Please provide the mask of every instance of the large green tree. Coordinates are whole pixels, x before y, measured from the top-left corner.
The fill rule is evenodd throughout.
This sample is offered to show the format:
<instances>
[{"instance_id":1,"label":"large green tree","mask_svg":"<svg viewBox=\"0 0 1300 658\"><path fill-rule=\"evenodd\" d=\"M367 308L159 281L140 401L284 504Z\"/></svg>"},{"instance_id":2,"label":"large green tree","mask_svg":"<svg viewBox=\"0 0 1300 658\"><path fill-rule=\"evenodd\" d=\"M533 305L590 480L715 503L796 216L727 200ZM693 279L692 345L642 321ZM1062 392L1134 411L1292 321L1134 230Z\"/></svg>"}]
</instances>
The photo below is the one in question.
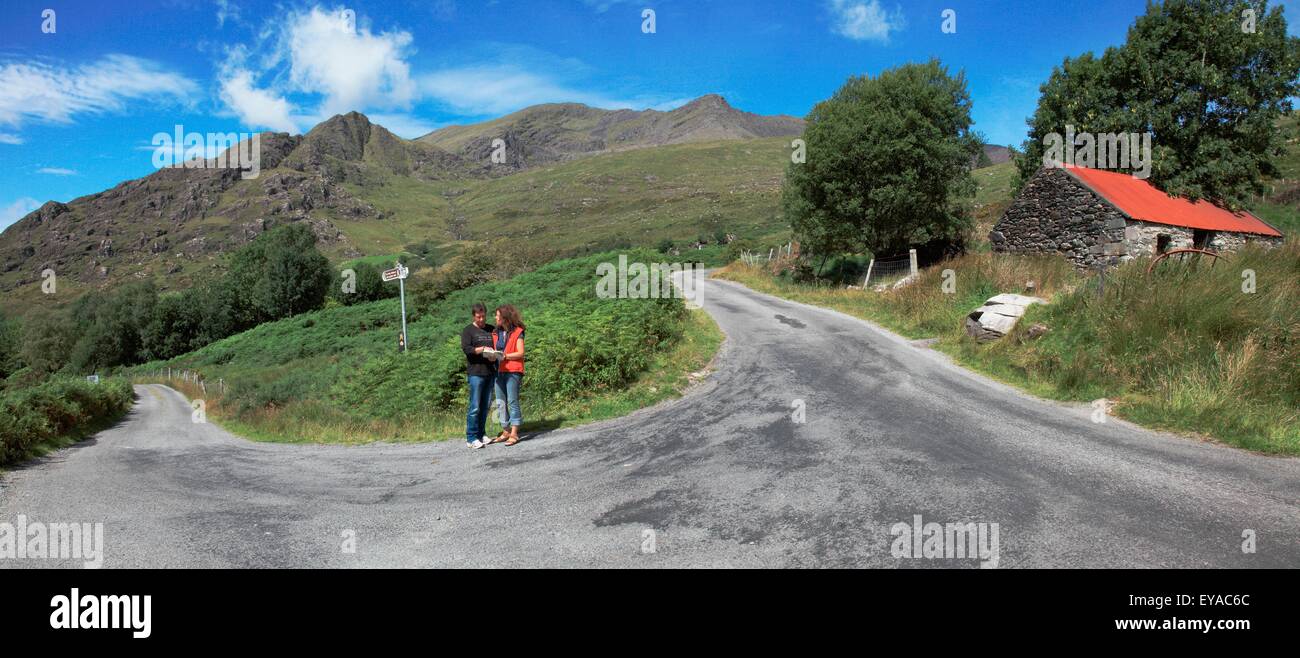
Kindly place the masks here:
<instances>
[{"instance_id":1,"label":"large green tree","mask_svg":"<svg viewBox=\"0 0 1300 658\"><path fill-rule=\"evenodd\" d=\"M288 224L268 231L237 252L232 259L231 270L223 281L234 306L236 330L242 330L266 321L282 319L323 306L333 276L329 262L316 248L316 237L305 224Z\"/></svg>"},{"instance_id":2,"label":"large green tree","mask_svg":"<svg viewBox=\"0 0 1300 658\"><path fill-rule=\"evenodd\" d=\"M851 77L831 98L816 105L807 117L805 130L806 162L793 162L787 167L782 207L804 249L822 258L838 252L868 250L880 254L896 254L913 245L940 239L956 239L971 225L965 199L974 195L975 183L970 174L971 165L981 148L980 139L971 130L971 102L964 74L951 75L936 59L923 64L907 64L876 76Z\"/></svg>"},{"instance_id":3,"label":"large green tree","mask_svg":"<svg viewBox=\"0 0 1300 658\"><path fill-rule=\"evenodd\" d=\"M1292 108L1289 99L1300 93L1300 38L1289 37L1281 6L1269 7L1266 0L1169 0L1148 3L1146 13L1134 22L1122 47L1109 49L1099 58L1089 53L1064 61L1042 86L1038 108L1032 118L1024 156L1017 161L1023 181L1042 165L1045 138L1051 133L1064 134L1070 124L1078 133L1152 133L1151 184L1171 194L1206 199L1238 207L1253 193L1262 192L1262 177L1278 175L1272 160L1283 152L1284 137L1276 129L1276 121Z\"/></svg>"}]
</instances>

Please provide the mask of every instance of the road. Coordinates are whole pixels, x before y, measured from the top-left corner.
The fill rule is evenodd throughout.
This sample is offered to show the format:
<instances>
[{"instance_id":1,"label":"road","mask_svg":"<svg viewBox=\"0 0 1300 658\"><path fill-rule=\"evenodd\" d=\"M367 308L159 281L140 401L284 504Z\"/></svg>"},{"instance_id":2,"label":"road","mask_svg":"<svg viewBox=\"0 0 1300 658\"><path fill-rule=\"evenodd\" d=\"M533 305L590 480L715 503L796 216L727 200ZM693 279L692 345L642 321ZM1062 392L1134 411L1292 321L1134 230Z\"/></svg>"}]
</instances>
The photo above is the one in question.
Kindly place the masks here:
<instances>
[{"instance_id":1,"label":"road","mask_svg":"<svg viewBox=\"0 0 1300 658\"><path fill-rule=\"evenodd\" d=\"M897 557L896 522L998 524L997 567L1300 567L1300 459L1270 457L1144 430L1112 418L1094 424L1090 407L1041 401L956 367L942 355L846 315L765 296L735 284L712 280L703 285L704 306L728 336L712 375L684 397L615 420L540 435L517 446L470 451L459 440L432 444L337 446L252 443L210 424L193 424L185 398L165 386L137 386L138 404L121 423L85 442L5 474L0 482L0 521L103 522L105 567L559 567L978 567L978 559ZM0 567L80 566L77 560L0 560ZM1242 550L1248 529L1255 538L1254 553Z\"/></svg>"}]
</instances>

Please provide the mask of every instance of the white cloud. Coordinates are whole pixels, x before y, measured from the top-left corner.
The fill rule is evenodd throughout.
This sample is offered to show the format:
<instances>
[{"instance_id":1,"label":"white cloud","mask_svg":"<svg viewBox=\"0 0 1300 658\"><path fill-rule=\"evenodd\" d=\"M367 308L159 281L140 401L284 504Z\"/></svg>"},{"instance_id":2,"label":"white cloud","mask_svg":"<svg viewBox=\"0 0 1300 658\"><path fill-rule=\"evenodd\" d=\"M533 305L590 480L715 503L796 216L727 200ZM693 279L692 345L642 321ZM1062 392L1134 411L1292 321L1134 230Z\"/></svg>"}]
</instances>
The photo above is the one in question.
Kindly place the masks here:
<instances>
[{"instance_id":1,"label":"white cloud","mask_svg":"<svg viewBox=\"0 0 1300 658\"><path fill-rule=\"evenodd\" d=\"M37 170L37 173L49 175L64 176L70 176L77 175L76 171L71 169L54 167L44 167Z\"/></svg>"},{"instance_id":2,"label":"white cloud","mask_svg":"<svg viewBox=\"0 0 1300 658\"><path fill-rule=\"evenodd\" d=\"M151 61L124 55L107 55L93 63L72 68L62 67L39 62L9 63L0 64L0 124L19 126L30 120L70 124L81 114L98 114L123 111L128 102L143 100L154 102L188 101L199 87L186 77L166 70Z\"/></svg>"},{"instance_id":3,"label":"white cloud","mask_svg":"<svg viewBox=\"0 0 1300 658\"><path fill-rule=\"evenodd\" d=\"M40 207L41 203L35 199L30 197L23 197L18 199L10 205L0 208L0 229L7 227L36 209Z\"/></svg>"},{"instance_id":4,"label":"white cloud","mask_svg":"<svg viewBox=\"0 0 1300 658\"><path fill-rule=\"evenodd\" d=\"M294 132L316 120L351 111L407 110L418 96L406 58L413 37L406 31L374 33L361 22L364 17L316 6L308 10L289 13L270 24L283 26L262 34L253 46L237 45L227 50L227 58L218 74L225 105L248 125ZM258 79L271 80L266 87L258 87ZM407 118L408 128L415 120ZM298 106L313 102L313 107Z\"/></svg>"},{"instance_id":5,"label":"white cloud","mask_svg":"<svg viewBox=\"0 0 1300 658\"><path fill-rule=\"evenodd\" d=\"M295 133L299 130L297 124L291 117L292 105L283 97L268 91L254 87L251 73L245 70L237 70L229 77L221 82L221 92L227 105L231 108L245 125L255 128L268 128L272 130Z\"/></svg>"},{"instance_id":6,"label":"white cloud","mask_svg":"<svg viewBox=\"0 0 1300 658\"><path fill-rule=\"evenodd\" d=\"M490 64L486 65L446 69L421 77L420 82L421 91L428 97L463 115L470 116L501 115L540 103L575 102L606 109L615 109L678 106L682 101L646 97L622 98L581 91L547 75L532 72L511 64Z\"/></svg>"},{"instance_id":7,"label":"white cloud","mask_svg":"<svg viewBox=\"0 0 1300 658\"><path fill-rule=\"evenodd\" d=\"M223 27L227 20L235 22L239 21L241 17L239 7L230 0L214 0L217 7L216 17L219 27Z\"/></svg>"},{"instance_id":8,"label":"white cloud","mask_svg":"<svg viewBox=\"0 0 1300 658\"><path fill-rule=\"evenodd\" d=\"M369 107L398 108L409 107L416 89L404 58L413 38L407 31L373 34L368 28L351 25L352 20L338 12L329 12L315 7L308 12L292 16L287 28L286 43L291 64L290 80L297 90L324 95L319 113L329 115Z\"/></svg>"},{"instance_id":9,"label":"white cloud","mask_svg":"<svg viewBox=\"0 0 1300 658\"><path fill-rule=\"evenodd\" d=\"M891 33L903 29L904 21L901 11L897 9L891 13L884 10L881 6L879 0L856 1L844 0L831 0L830 7L834 21L833 32L855 40L888 43Z\"/></svg>"},{"instance_id":10,"label":"white cloud","mask_svg":"<svg viewBox=\"0 0 1300 658\"><path fill-rule=\"evenodd\" d=\"M407 139L413 139L427 134L444 126L439 124L427 122L419 118L404 114L389 114L382 113L369 115L370 119L375 123L387 129L398 136Z\"/></svg>"},{"instance_id":11,"label":"white cloud","mask_svg":"<svg viewBox=\"0 0 1300 658\"><path fill-rule=\"evenodd\" d=\"M7 133L0 133L0 144L20 145L24 143L24 141L20 136Z\"/></svg>"},{"instance_id":12,"label":"white cloud","mask_svg":"<svg viewBox=\"0 0 1300 658\"><path fill-rule=\"evenodd\" d=\"M267 23L273 27L248 44L238 44L228 48L217 75L225 106L249 125L291 131L305 129L335 114L359 110L402 137L417 137L440 127L418 116L430 104L467 118L502 115L538 103L577 102L608 109L645 108L671 109L687 101L661 95L622 96L601 92L584 92L578 83L589 78L592 72L580 61L557 57L531 47L496 43L480 43L480 57L457 51L457 60L423 75L414 75L407 61L412 50L412 34L401 29L377 33L367 26L366 17L314 6L309 9L287 13Z\"/></svg>"}]
</instances>

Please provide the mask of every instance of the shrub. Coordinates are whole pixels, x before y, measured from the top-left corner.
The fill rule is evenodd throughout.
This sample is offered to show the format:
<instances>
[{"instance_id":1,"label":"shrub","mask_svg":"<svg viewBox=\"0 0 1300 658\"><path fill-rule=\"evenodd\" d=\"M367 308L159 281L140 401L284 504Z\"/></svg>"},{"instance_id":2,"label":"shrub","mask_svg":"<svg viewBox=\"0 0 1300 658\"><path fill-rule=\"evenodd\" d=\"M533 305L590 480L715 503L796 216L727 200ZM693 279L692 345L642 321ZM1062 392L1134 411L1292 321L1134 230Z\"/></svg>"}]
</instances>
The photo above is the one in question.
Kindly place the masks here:
<instances>
[{"instance_id":1,"label":"shrub","mask_svg":"<svg viewBox=\"0 0 1300 658\"><path fill-rule=\"evenodd\" d=\"M4 392L0 397L0 464L9 464L23 459L39 444L57 438L72 438L119 417L129 409L134 399L130 383L119 379L102 380L99 385L78 379L54 379L38 386Z\"/></svg>"}]
</instances>

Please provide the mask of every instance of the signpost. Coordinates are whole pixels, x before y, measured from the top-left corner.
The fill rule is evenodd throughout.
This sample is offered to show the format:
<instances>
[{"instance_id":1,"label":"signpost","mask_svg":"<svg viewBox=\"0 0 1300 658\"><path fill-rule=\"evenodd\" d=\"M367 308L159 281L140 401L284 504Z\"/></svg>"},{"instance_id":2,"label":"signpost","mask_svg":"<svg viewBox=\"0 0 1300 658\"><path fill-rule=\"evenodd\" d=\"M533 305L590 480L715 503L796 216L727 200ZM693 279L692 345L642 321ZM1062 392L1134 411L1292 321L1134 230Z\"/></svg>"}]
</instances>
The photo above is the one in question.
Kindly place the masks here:
<instances>
[{"instance_id":1,"label":"signpost","mask_svg":"<svg viewBox=\"0 0 1300 658\"><path fill-rule=\"evenodd\" d=\"M407 335L404 290L404 281L407 277L409 273L409 269L404 266L398 261L395 268L387 270L382 273L382 281L387 282L394 280L398 280L400 293L402 321L402 331L400 339L402 343L402 351L405 352L409 347L409 336Z\"/></svg>"}]
</instances>

